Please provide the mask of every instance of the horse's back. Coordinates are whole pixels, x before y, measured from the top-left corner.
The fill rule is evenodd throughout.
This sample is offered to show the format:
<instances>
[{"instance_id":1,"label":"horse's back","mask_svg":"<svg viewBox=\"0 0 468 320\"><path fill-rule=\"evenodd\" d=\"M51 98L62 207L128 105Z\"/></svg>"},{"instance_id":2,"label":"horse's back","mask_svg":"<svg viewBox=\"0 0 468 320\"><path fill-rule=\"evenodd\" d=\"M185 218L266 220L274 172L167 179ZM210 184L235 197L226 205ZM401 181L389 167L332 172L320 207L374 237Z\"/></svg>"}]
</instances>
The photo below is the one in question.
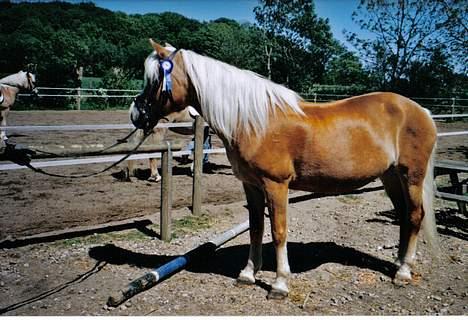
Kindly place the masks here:
<instances>
[{"instance_id":1,"label":"horse's back","mask_svg":"<svg viewBox=\"0 0 468 320\"><path fill-rule=\"evenodd\" d=\"M437 134L435 124L430 115L429 111L412 100L401 95L389 92L375 92L322 105L304 104L304 110L308 116L308 122L315 128L325 127L325 132L333 128L338 132L342 130L347 134L351 133L346 129L359 128L364 130L378 142L383 145L384 140L390 140L399 147L406 145L426 145L428 150L432 150ZM365 145L360 148L365 149Z\"/></svg>"},{"instance_id":2,"label":"horse's back","mask_svg":"<svg viewBox=\"0 0 468 320\"><path fill-rule=\"evenodd\" d=\"M323 104L300 103L306 117L278 117L271 125L267 135L256 143L250 143L248 150L241 150L248 161L256 164L258 170L269 173L274 180L289 179L291 188L314 191L335 192L352 189L363 185L382 175L389 167L398 163L401 151L407 152L407 146L417 144L432 146L431 141L424 134L432 135L433 122L425 110L414 102L402 96L391 93L374 93ZM417 134L408 141L406 135L416 130Z\"/></svg>"},{"instance_id":3,"label":"horse's back","mask_svg":"<svg viewBox=\"0 0 468 320\"><path fill-rule=\"evenodd\" d=\"M429 111L410 99L395 93L387 92L376 92L324 104L317 104L303 103L303 109L307 116L307 121L315 128L325 127L328 131L330 127L345 126L358 126L367 127L368 131L372 131L381 136L391 134L397 136L399 140L409 138L425 140L424 136L433 140L436 139L436 128Z\"/></svg>"}]
</instances>

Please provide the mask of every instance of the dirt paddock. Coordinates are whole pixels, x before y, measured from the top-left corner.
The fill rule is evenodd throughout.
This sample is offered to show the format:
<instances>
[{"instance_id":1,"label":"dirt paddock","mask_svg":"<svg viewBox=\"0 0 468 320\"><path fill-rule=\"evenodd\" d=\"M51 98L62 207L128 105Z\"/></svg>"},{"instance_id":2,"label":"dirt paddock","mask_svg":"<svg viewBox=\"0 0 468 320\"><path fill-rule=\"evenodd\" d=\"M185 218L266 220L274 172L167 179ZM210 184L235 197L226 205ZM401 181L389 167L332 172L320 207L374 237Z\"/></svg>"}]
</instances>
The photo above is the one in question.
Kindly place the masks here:
<instances>
[{"instance_id":1,"label":"dirt paddock","mask_svg":"<svg viewBox=\"0 0 468 320\"><path fill-rule=\"evenodd\" d=\"M130 182L121 181L121 167L99 176L80 180L45 177L27 170L0 171L0 314L7 315L350 315L422 315L431 314L466 315L468 295L466 261L468 236L467 217L459 214L454 203L436 200L437 217L442 253L434 259L422 239L419 243L418 256L413 283L401 287L392 283L398 240L398 221L384 192L375 188L378 184L367 186L374 191L334 197L322 197L300 192L290 192L288 253L292 271L289 297L283 301L270 301L265 298L274 277L275 263L268 223L264 240L264 265L254 286L236 286L235 279L247 260L249 239L246 233L229 242L210 257L201 257L187 268L154 287L136 296L117 308L108 308L105 304L110 293L123 287L131 280L208 240L218 234L247 219L248 215L240 182L233 176L226 156L211 155L203 177L203 216L195 217L190 214L192 181L189 166L176 163L174 174L173 241L166 243L159 240L159 214L160 184L145 181L149 173L146 161L140 161L138 175ZM43 112L11 112L9 125L40 125L126 123L129 117L125 111L93 112L89 111ZM28 133L11 135L11 140L19 143L38 144L52 144L64 142L112 144L127 131L105 131ZM468 155L467 136L439 138L437 159L467 160ZM48 232L125 221L126 223L61 236L15 241L22 238ZM51 172L73 174L99 170L107 165L94 165L46 168ZM439 132L467 130L467 122L438 122ZM188 139L173 133L168 138ZM443 185L447 178L439 177L436 182ZM214 147L221 147L220 141L214 138Z\"/></svg>"}]
</instances>

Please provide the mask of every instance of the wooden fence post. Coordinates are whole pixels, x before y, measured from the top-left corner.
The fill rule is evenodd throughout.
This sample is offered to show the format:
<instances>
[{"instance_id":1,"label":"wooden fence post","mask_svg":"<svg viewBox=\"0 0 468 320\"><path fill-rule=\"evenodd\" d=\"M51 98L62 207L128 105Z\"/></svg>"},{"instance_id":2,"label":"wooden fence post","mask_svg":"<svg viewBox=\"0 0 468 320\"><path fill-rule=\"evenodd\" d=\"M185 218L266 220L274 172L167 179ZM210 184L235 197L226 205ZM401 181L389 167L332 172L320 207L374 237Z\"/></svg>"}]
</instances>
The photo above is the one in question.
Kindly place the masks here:
<instances>
[{"instance_id":1,"label":"wooden fence post","mask_svg":"<svg viewBox=\"0 0 468 320\"><path fill-rule=\"evenodd\" d=\"M80 110L81 108L81 90L83 74L83 67L79 67L76 72L77 72L77 76L79 84L79 86L77 89L77 93L76 104L77 110Z\"/></svg>"},{"instance_id":2,"label":"wooden fence post","mask_svg":"<svg viewBox=\"0 0 468 320\"><path fill-rule=\"evenodd\" d=\"M454 119L453 115L455 114L455 98L452 98L451 110L452 112L452 122Z\"/></svg>"},{"instance_id":3,"label":"wooden fence post","mask_svg":"<svg viewBox=\"0 0 468 320\"><path fill-rule=\"evenodd\" d=\"M171 219L172 197L172 153L171 146L170 142L166 142L167 144L167 150L162 152L162 160L161 164L162 170L161 193L160 225L160 230L161 240L166 241L171 241Z\"/></svg>"},{"instance_id":4,"label":"wooden fence post","mask_svg":"<svg viewBox=\"0 0 468 320\"><path fill-rule=\"evenodd\" d=\"M193 178L192 201L192 213L195 215L201 215L201 206L202 198L201 187L201 183L203 163L203 154L204 122L202 116L198 116L195 118L194 129L195 134L194 145L194 150L193 173Z\"/></svg>"}]
</instances>

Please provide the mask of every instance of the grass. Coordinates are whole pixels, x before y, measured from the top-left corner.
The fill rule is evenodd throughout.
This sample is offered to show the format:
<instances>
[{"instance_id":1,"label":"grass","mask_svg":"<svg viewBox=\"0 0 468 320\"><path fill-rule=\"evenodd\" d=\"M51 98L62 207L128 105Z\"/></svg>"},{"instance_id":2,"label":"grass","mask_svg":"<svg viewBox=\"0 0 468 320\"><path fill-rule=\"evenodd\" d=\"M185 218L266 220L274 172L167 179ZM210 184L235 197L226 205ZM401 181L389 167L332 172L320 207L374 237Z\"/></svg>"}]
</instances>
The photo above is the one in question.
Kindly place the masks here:
<instances>
[{"instance_id":1,"label":"grass","mask_svg":"<svg viewBox=\"0 0 468 320\"><path fill-rule=\"evenodd\" d=\"M346 204L353 204L357 203L361 201L361 197L358 195L342 195L344 196L340 196L337 198L338 200L339 201Z\"/></svg>"},{"instance_id":2,"label":"grass","mask_svg":"<svg viewBox=\"0 0 468 320\"><path fill-rule=\"evenodd\" d=\"M58 247L65 248L76 246L100 244L103 243L110 243L118 241L126 241L139 242L148 240L150 237L144 233L134 229L130 230L104 233L95 233L91 235L55 241L54 245ZM191 215L173 221L172 226L172 233L174 239L188 234L192 234L204 229L210 228L215 222L214 218L205 214L198 216ZM146 228L152 229L155 233L159 233L159 225L155 224Z\"/></svg>"},{"instance_id":3,"label":"grass","mask_svg":"<svg viewBox=\"0 0 468 320\"><path fill-rule=\"evenodd\" d=\"M183 235L197 232L197 231L210 228L215 222L214 218L205 214L197 216L192 215L184 217L180 219L173 221L172 230L173 228L173 237L177 238Z\"/></svg>"}]
</instances>

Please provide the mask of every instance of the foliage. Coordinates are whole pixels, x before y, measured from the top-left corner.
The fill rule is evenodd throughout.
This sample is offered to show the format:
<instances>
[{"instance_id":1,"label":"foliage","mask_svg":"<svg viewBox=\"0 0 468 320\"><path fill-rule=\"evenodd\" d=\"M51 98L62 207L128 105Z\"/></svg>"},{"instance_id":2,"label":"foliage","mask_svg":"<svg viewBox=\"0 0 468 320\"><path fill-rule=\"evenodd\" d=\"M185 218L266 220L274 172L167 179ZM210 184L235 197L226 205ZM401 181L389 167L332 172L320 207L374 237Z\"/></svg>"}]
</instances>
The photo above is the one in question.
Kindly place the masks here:
<instances>
[{"instance_id":1,"label":"foliage","mask_svg":"<svg viewBox=\"0 0 468 320\"><path fill-rule=\"evenodd\" d=\"M329 61L327 68L327 71L324 77L324 82L333 85L339 85L352 86L350 85L371 87L368 74L365 72L362 64L357 56L341 47L338 47L337 52Z\"/></svg>"},{"instance_id":2,"label":"foliage","mask_svg":"<svg viewBox=\"0 0 468 320\"><path fill-rule=\"evenodd\" d=\"M456 77L452 72L448 62L448 57L440 47L438 47L431 53L430 60L424 62L416 61L411 64L408 74L408 86L407 90L409 95L416 96L451 96L452 92L451 91L455 84ZM411 83L412 87L409 87L409 83Z\"/></svg>"},{"instance_id":3,"label":"foliage","mask_svg":"<svg viewBox=\"0 0 468 320\"><path fill-rule=\"evenodd\" d=\"M79 87L76 69L83 66L85 78L102 79L93 86L126 89L140 89L143 76L143 61L151 50L147 39L151 37L162 43L167 42L176 47L189 49L239 67L251 70L302 93L314 94L333 87L336 94L360 93L372 90L393 90L409 95L463 95L467 85L466 68L468 64L467 26L467 7L462 0L435 0L427 2L414 0L363 0L353 17L360 27L376 35L370 40L348 33L349 39L359 50L357 56L333 38L328 20L318 17L312 0L260 0L254 11L257 23L253 25L223 18L208 22L202 22L169 12L159 14L129 15L100 8L89 2L75 4L60 2L0 2L0 74L13 74L29 64L37 64L38 82L40 86L64 87ZM98 104L96 99L82 99L82 107L127 107L129 100L118 101L109 98L105 104ZM38 102L47 107L72 107L76 102L74 98L58 100L43 98Z\"/></svg>"},{"instance_id":4,"label":"foliage","mask_svg":"<svg viewBox=\"0 0 468 320\"><path fill-rule=\"evenodd\" d=\"M468 55L466 19L467 10L462 1L454 0L436 0L430 1L408 0L361 0L359 7L353 14L353 20L374 36L371 40L360 37L355 33L348 32L348 39L359 51L370 70L371 76L383 89L399 91L407 91L410 73L415 64L427 64L435 47L440 51L451 52L454 57L463 57L463 60L444 60L447 67L451 62L465 69ZM450 44L450 51L446 44Z\"/></svg>"},{"instance_id":5,"label":"foliage","mask_svg":"<svg viewBox=\"0 0 468 320\"><path fill-rule=\"evenodd\" d=\"M274 80L285 84L298 91L303 91L309 86L324 79L326 65L336 51L337 42L333 39L327 19L320 18L315 14L314 3L310 0L261 0L259 5L254 10L258 25L265 34L262 42L267 60L271 63L269 76Z\"/></svg>"}]
</instances>

